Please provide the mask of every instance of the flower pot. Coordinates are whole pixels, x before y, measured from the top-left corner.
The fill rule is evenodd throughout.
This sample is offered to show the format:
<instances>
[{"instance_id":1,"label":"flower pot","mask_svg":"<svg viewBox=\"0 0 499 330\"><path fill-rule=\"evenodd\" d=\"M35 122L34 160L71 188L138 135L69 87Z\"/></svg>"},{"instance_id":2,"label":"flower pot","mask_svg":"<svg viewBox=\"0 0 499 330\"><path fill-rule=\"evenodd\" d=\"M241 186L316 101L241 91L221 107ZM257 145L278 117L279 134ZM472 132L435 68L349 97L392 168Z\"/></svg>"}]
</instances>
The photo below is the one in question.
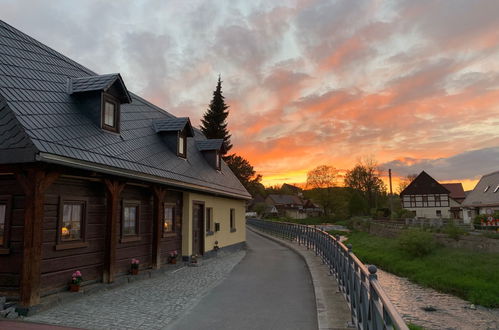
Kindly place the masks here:
<instances>
[{"instance_id":1,"label":"flower pot","mask_svg":"<svg viewBox=\"0 0 499 330\"><path fill-rule=\"evenodd\" d=\"M70 286L70 292L79 292L80 288L80 285L79 284L75 284L71 283Z\"/></svg>"},{"instance_id":2,"label":"flower pot","mask_svg":"<svg viewBox=\"0 0 499 330\"><path fill-rule=\"evenodd\" d=\"M139 271L139 269L137 268L132 268L131 270L131 274L134 275L138 275Z\"/></svg>"},{"instance_id":3,"label":"flower pot","mask_svg":"<svg viewBox=\"0 0 499 330\"><path fill-rule=\"evenodd\" d=\"M176 264L176 260L177 262L176 258L172 258L171 260L170 258L170 263L172 264Z\"/></svg>"}]
</instances>

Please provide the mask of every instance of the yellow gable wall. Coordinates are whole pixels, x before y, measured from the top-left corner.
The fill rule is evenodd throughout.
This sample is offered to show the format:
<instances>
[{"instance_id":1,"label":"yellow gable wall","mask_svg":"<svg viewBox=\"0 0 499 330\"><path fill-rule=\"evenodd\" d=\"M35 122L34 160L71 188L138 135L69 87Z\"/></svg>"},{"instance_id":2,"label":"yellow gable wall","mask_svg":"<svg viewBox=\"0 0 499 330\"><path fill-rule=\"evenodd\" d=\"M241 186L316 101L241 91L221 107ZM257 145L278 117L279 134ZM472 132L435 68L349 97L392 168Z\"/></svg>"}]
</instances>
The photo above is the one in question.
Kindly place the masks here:
<instances>
[{"instance_id":1,"label":"yellow gable wall","mask_svg":"<svg viewBox=\"0 0 499 330\"><path fill-rule=\"evenodd\" d=\"M233 199L193 193L183 192L183 199L182 236L182 256L188 256L192 255L192 217L193 201L204 202L205 206L204 235L205 246L204 247L205 252L213 250L215 241L218 241L218 246L223 247L246 241L245 218L245 201ZM213 208L213 231L215 227L214 223L220 223L220 231L214 231L212 235L206 235L206 208ZM235 209L235 232L231 232L230 227L230 208Z\"/></svg>"}]
</instances>

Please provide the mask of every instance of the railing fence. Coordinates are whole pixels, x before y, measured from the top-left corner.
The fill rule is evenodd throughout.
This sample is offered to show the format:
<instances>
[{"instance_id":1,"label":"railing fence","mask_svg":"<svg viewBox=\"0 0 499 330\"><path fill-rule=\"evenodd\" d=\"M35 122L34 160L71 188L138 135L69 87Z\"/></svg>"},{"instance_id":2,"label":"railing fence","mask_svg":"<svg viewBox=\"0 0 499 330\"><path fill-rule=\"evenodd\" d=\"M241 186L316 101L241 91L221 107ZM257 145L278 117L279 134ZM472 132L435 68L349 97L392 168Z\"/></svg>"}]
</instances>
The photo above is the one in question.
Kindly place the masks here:
<instances>
[{"instance_id":1,"label":"railing fence","mask_svg":"<svg viewBox=\"0 0 499 330\"><path fill-rule=\"evenodd\" d=\"M325 231L309 226L291 223L269 221L257 219L248 219L247 224L269 234L296 242L314 251L329 268L330 274L334 275L338 283L340 289L347 301L351 310L352 322L357 329L409 329L402 318L381 287L376 275L377 269L374 265L366 266L351 252L351 246L346 246L339 241L339 237L334 237Z\"/></svg>"}]
</instances>

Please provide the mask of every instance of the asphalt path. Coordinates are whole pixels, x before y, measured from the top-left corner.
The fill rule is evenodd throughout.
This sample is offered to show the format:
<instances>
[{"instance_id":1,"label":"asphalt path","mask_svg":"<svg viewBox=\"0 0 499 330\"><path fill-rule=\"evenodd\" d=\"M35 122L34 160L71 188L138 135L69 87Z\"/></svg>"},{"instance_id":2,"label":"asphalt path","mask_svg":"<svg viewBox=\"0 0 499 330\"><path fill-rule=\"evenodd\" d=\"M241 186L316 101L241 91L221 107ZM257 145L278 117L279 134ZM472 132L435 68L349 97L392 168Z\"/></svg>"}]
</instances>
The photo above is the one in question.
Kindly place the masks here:
<instances>
[{"instance_id":1,"label":"asphalt path","mask_svg":"<svg viewBox=\"0 0 499 330\"><path fill-rule=\"evenodd\" d=\"M228 329L270 329L274 330L287 329L317 329L317 316L313 286L309 271L303 259L289 249L248 230L247 235L247 254L223 282L208 293L192 308L171 324L168 329L190 330L201 329L205 330L215 329L219 330Z\"/></svg>"}]
</instances>

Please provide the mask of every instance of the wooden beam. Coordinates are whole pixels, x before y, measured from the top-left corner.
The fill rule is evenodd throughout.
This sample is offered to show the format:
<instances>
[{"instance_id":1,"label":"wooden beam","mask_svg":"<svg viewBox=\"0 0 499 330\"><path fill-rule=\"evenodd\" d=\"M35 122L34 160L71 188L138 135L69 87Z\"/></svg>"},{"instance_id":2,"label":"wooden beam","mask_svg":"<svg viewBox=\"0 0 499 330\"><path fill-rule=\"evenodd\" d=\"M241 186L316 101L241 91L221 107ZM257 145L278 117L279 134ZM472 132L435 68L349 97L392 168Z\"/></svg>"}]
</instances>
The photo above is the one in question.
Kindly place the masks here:
<instances>
[{"instance_id":1,"label":"wooden beam","mask_svg":"<svg viewBox=\"0 0 499 330\"><path fill-rule=\"evenodd\" d=\"M155 269L159 269L161 266L160 243L163 230L163 222L164 212L163 203L166 196L166 189L157 186L153 186L154 197L153 202L153 228L152 251L152 267Z\"/></svg>"},{"instance_id":2,"label":"wooden beam","mask_svg":"<svg viewBox=\"0 0 499 330\"><path fill-rule=\"evenodd\" d=\"M24 191L25 195L24 225L23 240L23 255L20 285L20 301L23 306L27 307L35 305L40 302L40 297L39 293L40 287L40 272L42 244L42 232L44 213L44 194L47 188L58 178L60 174L56 172L47 172L38 168L31 168L17 173L17 178Z\"/></svg>"},{"instance_id":3,"label":"wooden beam","mask_svg":"<svg viewBox=\"0 0 499 330\"><path fill-rule=\"evenodd\" d=\"M119 204L120 196L126 183L115 180L104 179L107 191L106 202L106 211L107 215L106 226L106 244L103 277L103 283L112 283L114 280L115 267L116 251L116 247L119 237L117 229L118 228L119 214Z\"/></svg>"}]
</instances>

